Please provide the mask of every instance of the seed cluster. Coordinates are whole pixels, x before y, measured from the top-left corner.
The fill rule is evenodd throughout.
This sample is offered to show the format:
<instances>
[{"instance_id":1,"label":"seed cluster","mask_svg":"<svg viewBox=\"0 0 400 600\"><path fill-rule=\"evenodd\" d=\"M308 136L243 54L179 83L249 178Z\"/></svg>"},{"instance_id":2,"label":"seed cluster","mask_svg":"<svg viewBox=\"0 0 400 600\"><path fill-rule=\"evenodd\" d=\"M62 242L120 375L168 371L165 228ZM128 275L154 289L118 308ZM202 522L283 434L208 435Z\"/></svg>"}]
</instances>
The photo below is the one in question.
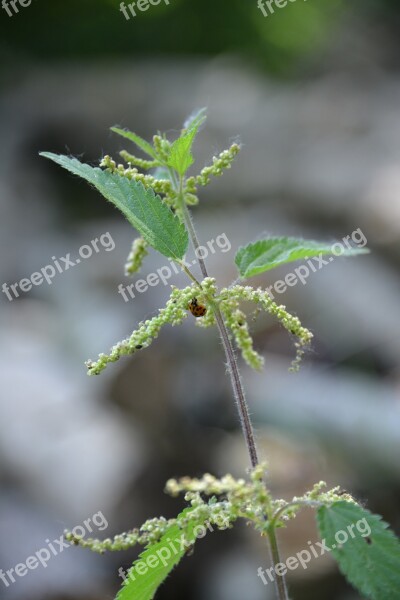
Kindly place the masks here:
<instances>
[{"instance_id":1,"label":"seed cluster","mask_svg":"<svg viewBox=\"0 0 400 600\"><path fill-rule=\"evenodd\" d=\"M244 359L248 365L255 369L260 370L263 365L263 359L254 349L246 314L240 308L240 302L246 301L252 302L277 318L284 327L299 340L295 344L297 352L290 369L294 371L298 369L305 350L312 340L312 333L302 326L298 318L288 313L285 306L276 304L270 297L267 291L246 286L235 285L229 288L224 288L218 293L214 278L207 277L201 282L201 287L195 284L180 290L174 287L169 300L164 308L160 309L156 316L139 324L138 328L129 337L113 346L109 355L101 354L96 362L87 361L88 375L99 374L109 363L114 362L125 355L129 355L149 346L153 340L157 338L162 327L167 324L174 326L182 323L188 315L188 310L193 304L193 299L207 310L195 320L200 326L207 327L215 325L214 307L219 307L224 317L227 326L234 338L237 346L240 350ZM136 242L136 247L143 251L139 238Z\"/></svg>"},{"instance_id":2,"label":"seed cluster","mask_svg":"<svg viewBox=\"0 0 400 600\"><path fill-rule=\"evenodd\" d=\"M197 185L205 186L209 184L212 176L217 177L223 175L224 171L230 169L234 160L240 151L241 147L239 143L234 143L227 149L223 151L217 156L213 156L213 164L205 167L201 171L199 175L188 178L186 183L188 191L195 193L196 187Z\"/></svg>"},{"instance_id":3,"label":"seed cluster","mask_svg":"<svg viewBox=\"0 0 400 600\"><path fill-rule=\"evenodd\" d=\"M133 241L131 250L126 262L125 267L125 274L129 276L140 271L144 258L148 254L147 250L148 246L147 242L140 236Z\"/></svg>"},{"instance_id":4,"label":"seed cluster","mask_svg":"<svg viewBox=\"0 0 400 600\"><path fill-rule=\"evenodd\" d=\"M170 298L164 308L159 310L157 315L151 319L141 322L136 330L132 333L130 337L118 343L112 347L109 355L101 354L96 362L90 361L86 363L89 375L97 375L106 368L109 363L118 361L122 356L130 355L149 346L153 340L157 338L162 327L167 324L174 326L181 324L188 315L187 306L194 293L200 294L200 289L195 286L189 286L181 290L173 288Z\"/></svg>"},{"instance_id":5,"label":"seed cluster","mask_svg":"<svg viewBox=\"0 0 400 600\"><path fill-rule=\"evenodd\" d=\"M200 478L184 477L178 480L172 478L167 482L165 491L174 498L183 493L189 508L174 519L157 518L149 519L139 528L102 540L78 537L66 531L64 535L67 541L98 553L125 550L137 545L147 547L157 543L172 526L178 525L185 534L196 525L207 523L223 530L231 527L234 522L241 518L252 524L262 535L267 535L269 521L279 514L276 526L282 526L305 506L316 507L343 500L354 503L352 496L340 494L340 488L335 488L329 491L323 491L326 486L325 482L320 482L302 496L293 498L290 502L281 499L273 500L265 483L267 476L267 466L264 462L250 471L248 480L235 478L228 474L219 479L209 473Z\"/></svg>"},{"instance_id":6,"label":"seed cluster","mask_svg":"<svg viewBox=\"0 0 400 600\"><path fill-rule=\"evenodd\" d=\"M296 357L292 362L290 370L295 371L299 370L300 363L306 347L310 345L313 335L308 329L302 326L298 317L292 315L287 311L285 306L276 304L271 298L267 291L260 288L254 289L250 286L233 285L235 286L221 290L220 297L222 300L222 309L226 315L228 325L232 330L235 335L236 342L241 349L245 360L251 367L258 369L262 364L260 358L252 349L247 331L244 325L240 326L233 316L229 316L229 308L235 306L235 302L240 300L252 302L259 306L270 314L276 317L287 331L296 336L298 340L295 344L296 352ZM240 314L239 323L246 323Z\"/></svg>"}]
</instances>

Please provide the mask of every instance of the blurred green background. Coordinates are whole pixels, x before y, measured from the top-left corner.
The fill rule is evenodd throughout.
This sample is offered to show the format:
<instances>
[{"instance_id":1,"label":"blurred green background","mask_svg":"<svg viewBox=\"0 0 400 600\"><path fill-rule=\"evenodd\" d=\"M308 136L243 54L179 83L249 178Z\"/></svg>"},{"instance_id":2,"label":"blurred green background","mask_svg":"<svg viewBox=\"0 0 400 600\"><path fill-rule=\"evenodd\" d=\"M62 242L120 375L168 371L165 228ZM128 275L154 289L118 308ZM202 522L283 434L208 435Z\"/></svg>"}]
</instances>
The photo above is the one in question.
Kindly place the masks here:
<instances>
[{"instance_id":1,"label":"blurred green background","mask_svg":"<svg viewBox=\"0 0 400 600\"><path fill-rule=\"evenodd\" d=\"M193 212L203 242L225 233L232 249L209 256L210 271L225 285L235 279L234 253L241 244L268 233L338 241L360 228L373 252L367 257L337 261L277 298L314 331L315 342L297 376L286 371L294 352L290 340L273 321L260 315L251 322L257 347L266 359L265 371L259 375L242 366L261 454L269 459L272 492L286 498L301 494L322 478L330 485L341 485L400 531L400 359L400 138L399 9L396 0L298 0L264 18L255 0L210 1L169 0L127 21L114 0L36 0L11 17L0 7L1 90L0 203L0 285L15 283L69 252L75 257L79 248L108 231L116 249L102 250L77 266L11 301L0 293L0 569L8 570L100 510L109 523L101 538L132 528L151 516L174 516L184 503L164 496L163 485L169 477L209 473L243 475L247 459L216 333L199 330L189 318L182 328L165 330L150 350L111 366L98 378L87 379L83 362L110 348L163 305L170 289L161 285L125 304L117 289L130 283L122 270L134 233L114 209L83 183L37 155L42 150L73 154L95 164L105 152L117 158L119 149L130 148L108 130L113 124L128 127L148 139L159 129L174 137L193 108L208 105L209 122L197 140L195 172L238 137L244 146L233 169L202 192L200 205ZM257 568L268 563L265 546L249 529L239 528L203 540L159 591L159 600L262 600L275 597L257 576ZM98 557L79 549L69 549L7 587L0 579L0 597L9 600L101 600L114 597L120 581L117 569L130 566L136 551ZM346 584L329 556L313 561L306 571L293 571L289 581L293 599L356 600L360 596ZM312 515L304 513L281 534L282 555L293 555L317 539ZM166 263L151 252L138 280ZM289 267L254 281L258 285L270 285L293 269ZM183 276L175 276L170 284L184 284Z\"/></svg>"},{"instance_id":2,"label":"blurred green background","mask_svg":"<svg viewBox=\"0 0 400 600\"><path fill-rule=\"evenodd\" d=\"M49 61L65 60L134 58L151 56L200 57L205 58L228 52L239 56L274 74L297 76L300 65L317 51L323 51L332 40L343 22L350 17L365 27L369 27L376 32L383 28L395 38L399 21L397 1L393 0L373 0L355 1L350 6L342 0L306 0L289 0L284 10L275 7L275 14L263 17L255 1L231 0L227 3L204 0L200 3L181 0L170 0L168 5L163 2L144 12L137 11L137 17L129 19L131 27L127 27L118 1L112 0L57 2L32 0L29 12L21 8L17 16L2 20L2 51L9 52L14 62L18 56L24 62L27 57Z\"/></svg>"}]
</instances>

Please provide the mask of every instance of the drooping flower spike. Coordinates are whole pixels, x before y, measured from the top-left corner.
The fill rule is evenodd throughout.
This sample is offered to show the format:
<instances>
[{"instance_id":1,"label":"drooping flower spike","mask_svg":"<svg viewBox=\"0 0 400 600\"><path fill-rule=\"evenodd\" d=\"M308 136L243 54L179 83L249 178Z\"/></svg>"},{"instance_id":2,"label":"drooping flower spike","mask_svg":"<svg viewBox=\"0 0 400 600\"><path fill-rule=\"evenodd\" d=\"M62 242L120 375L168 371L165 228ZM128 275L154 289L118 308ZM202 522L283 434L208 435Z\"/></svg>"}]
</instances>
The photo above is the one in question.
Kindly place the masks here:
<instances>
[{"instance_id":1,"label":"drooping flower spike","mask_svg":"<svg viewBox=\"0 0 400 600\"><path fill-rule=\"evenodd\" d=\"M268 292L259 288L255 290L249 286L236 285L229 288L224 288L218 294L215 279L209 277L204 279L200 286L194 284L183 289L173 288L170 298L164 308L159 310L158 314L149 320L139 323L138 329L133 332L130 337L116 344L111 350L109 355L101 354L96 362L87 361L88 375L99 374L110 362L115 362L123 356L129 355L148 347L158 335L162 327L167 324L174 326L182 323L190 313L189 308L194 299L199 303L208 306L204 316L196 320L200 325L208 327L215 324L215 318L213 312L213 305L219 306L224 316L225 320L246 363L253 368L259 370L263 365L263 358L254 350L246 315L240 308L240 302L245 301L252 302L277 318L280 323L293 335L299 340L294 344L297 350L296 357L292 363L291 370L298 370L305 347L311 343L312 333L302 326L299 319L287 312L284 306L276 304L270 297Z\"/></svg>"}]
</instances>

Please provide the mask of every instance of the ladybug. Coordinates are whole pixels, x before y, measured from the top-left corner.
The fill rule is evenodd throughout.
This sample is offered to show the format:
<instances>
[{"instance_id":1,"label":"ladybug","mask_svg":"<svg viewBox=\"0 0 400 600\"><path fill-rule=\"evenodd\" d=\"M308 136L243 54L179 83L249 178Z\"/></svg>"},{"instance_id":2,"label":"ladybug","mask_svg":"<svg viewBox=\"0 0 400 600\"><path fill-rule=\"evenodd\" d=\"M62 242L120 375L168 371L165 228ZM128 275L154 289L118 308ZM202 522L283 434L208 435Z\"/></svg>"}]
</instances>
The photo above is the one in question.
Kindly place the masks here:
<instances>
[{"instance_id":1,"label":"ladybug","mask_svg":"<svg viewBox=\"0 0 400 600\"><path fill-rule=\"evenodd\" d=\"M198 303L197 299L193 298L190 303L189 302L188 308L194 317L198 318L203 316L207 313L207 308L203 305Z\"/></svg>"}]
</instances>

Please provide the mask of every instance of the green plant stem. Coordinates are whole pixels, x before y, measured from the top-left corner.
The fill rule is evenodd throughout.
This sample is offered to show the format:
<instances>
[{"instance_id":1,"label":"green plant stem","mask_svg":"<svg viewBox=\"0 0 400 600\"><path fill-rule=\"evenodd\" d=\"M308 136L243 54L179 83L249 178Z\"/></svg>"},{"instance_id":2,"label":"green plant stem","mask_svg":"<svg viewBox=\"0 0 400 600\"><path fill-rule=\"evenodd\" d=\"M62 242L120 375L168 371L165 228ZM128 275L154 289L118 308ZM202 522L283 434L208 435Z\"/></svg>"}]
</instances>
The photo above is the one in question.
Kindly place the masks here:
<instances>
[{"instance_id":1,"label":"green plant stem","mask_svg":"<svg viewBox=\"0 0 400 600\"><path fill-rule=\"evenodd\" d=\"M192 273L185 265L183 262L183 261L178 260L174 261L180 266L183 272L197 285L201 288L202 287L201 284Z\"/></svg>"},{"instance_id":2,"label":"green plant stem","mask_svg":"<svg viewBox=\"0 0 400 600\"><path fill-rule=\"evenodd\" d=\"M280 563L281 563L280 555L277 541L276 534L275 526L271 523L268 530L268 534L270 545L271 557L274 567ZM286 583L284 576L278 575L275 570L276 577L275 578L275 585L277 596L279 600L289 600Z\"/></svg>"},{"instance_id":3,"label":"green plant stem","mask_svg":"<svg viewBox=\"0 0 400 600\"><path fill-rule=\"evenodd\" d=\"M226 356L232 386L243 432L246 442L252 468L256 467L259 462L253 427L250 419L247 402L245 396L242 384L235 354L226 326L221 313L218 307L214 305L214 313Z\"/></svg>"},{"instance_id":4,"label":"green plant stem","mask_svg":"<svg viewBox=\"0 0 400 600\"><path fill-rule=\"evenodd\" d=\"M226 326L219 307L210 298L210 303L213 310L225 353L227 361L233 392L238 410L243 433L245 438L252 468L254 468L259 463L253 427L250 419L248 407L244 392L234 351ZM198 250L200 246L190 213L184 198L182 179L181 178L179 189L180 206L185 223L188 230L192 245L198 257ZM199 257L199 264L204 278L208 277L207 269L204 260Z\"/></svg>"}]
</instances>

